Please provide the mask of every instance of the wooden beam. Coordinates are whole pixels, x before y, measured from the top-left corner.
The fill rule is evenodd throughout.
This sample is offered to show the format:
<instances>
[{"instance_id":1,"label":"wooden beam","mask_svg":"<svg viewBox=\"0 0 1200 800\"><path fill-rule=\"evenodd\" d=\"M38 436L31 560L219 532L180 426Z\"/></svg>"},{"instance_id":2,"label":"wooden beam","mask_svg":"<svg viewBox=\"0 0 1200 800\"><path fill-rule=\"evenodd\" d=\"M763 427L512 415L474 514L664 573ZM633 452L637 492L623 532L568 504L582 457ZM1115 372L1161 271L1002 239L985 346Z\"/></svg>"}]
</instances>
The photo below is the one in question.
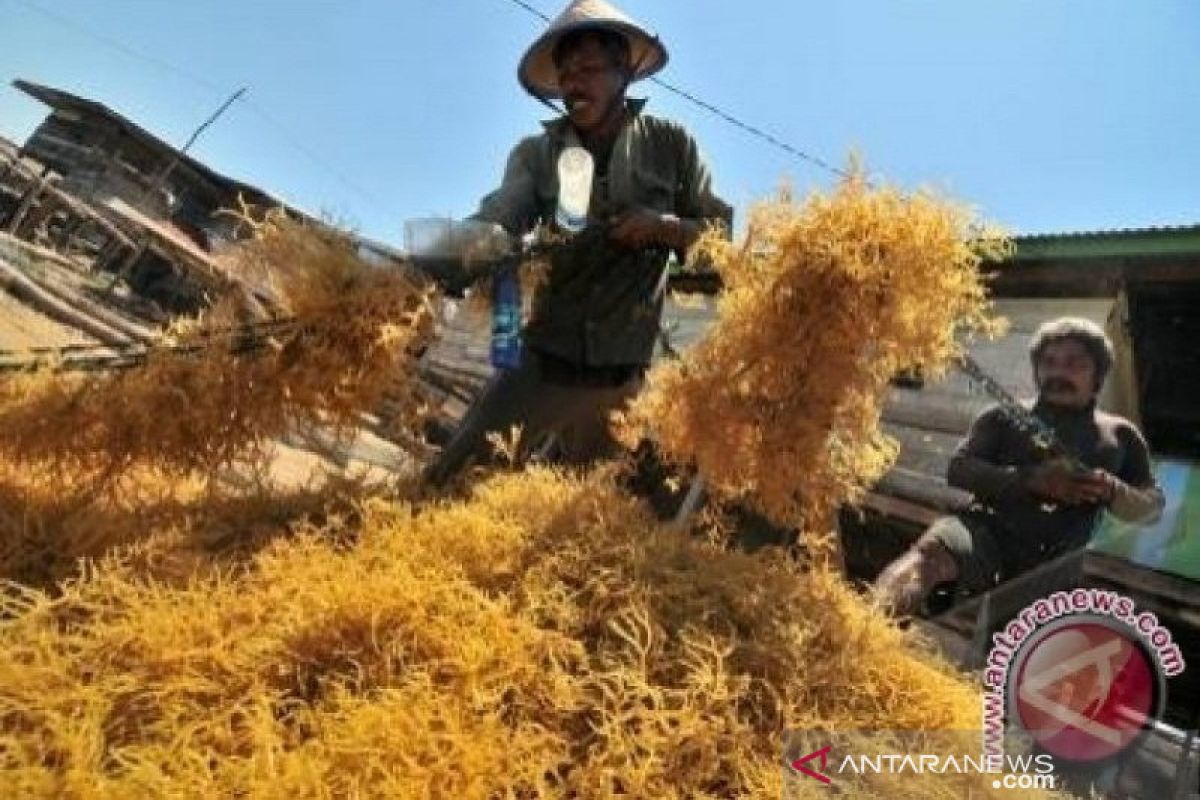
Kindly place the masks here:
<instances>
[{"instance_id":1,"label":"wooden beam","mask_svg":"<svg viewBox=\"0 0 1200 800\"><path fill-rule=\"evenodd\" d=\"M49 167L45 167L37 182L27 189L18 206L9 220L6 227L7 232L14 234L18 231L25 218L34 205L49 181Z\"/></svg>"},{"instance_id":2,"label":"wooden beam","mask_svg":"<svg viewBox=\"0 0 1200 800\"><path fill-rule=\"evenodd\" d=\"M963 436L978 413L994 403L990 399L979 395L967 395L936 391L931 389L919 390L900 388L893 388L883 411L883 421L899 425L931 431L938 431Z\"/></svg>"},{"instance_id":3,"label":"wooden beam","mask_svg":"<svg viewBox=\"0 0 1200 800\"><path fill-rule=\"evenodd\" d=\"M943 478L937 478L900 467L889 470L874 488L875 492L893 496L939 510L950 511L965 507L972 497L969 493L949 486Z\"/></svg>"},{"instance_id":4,"label":"wooden beam","mask_svg":"<svg viewBox=\"0 0 1200 800\"><path fill-rule=\"evenodd\" d=\"M30 258L47 261L72 270L80 270L81 266L72 261L67 257L55 251L37 244L18 238L8 233L0 232L0 256L5 249L16 252L14 258L19 259Z\"/></svg>"},{"instance_id":5,"label":"wooden beam","mask_svg":"<svg viewBox=\"0 0 1200 800\"><path fill-rule=\"evenodd\" d=\"M946 514L930 507L877 492L868 492L862 501L861 506L888 517L898 519L924 527L928 527L937 519Z\"/></svg>"},{"instance_id":6,"label":"wooden beam","mask_svg":"<svg viewBox=\"0 0 1200 800\"><path fill-rule=\"evenodd\" d=\"M87 333L103 343L118 346L126 346L132 343L128 337L80 310L72 307L47 292L15 267L0 258L0 285L10 293L29 304L38 311L55 320Z\"/></svg>"},{"instance_id":7,"label":"wooden beam","mask_svg":"<svg viewBox=\"0 0 1200 800\"><path fill-rule=\"evenodd\" d=\"M1089 550L1085 563L1085 574L1098 577L1147 594L1166 599L1183 607L1200 610L1200 585L1185 578L1134 564L1126 560Z\"/></svg>"},{"instance_id":8,"label":"wooden beam","mask_svg":"<svg viewBox=\"0 0 1200 800\"><path fill-rule=\"evenodd\" d=\"M30 278L49 294L56 297L64 303L92 317L130 339L145 344L150 344L158 340L157 335L148 328L125 318L113 310L45 276L29 275Z\"/></svg>"}]
</instances>

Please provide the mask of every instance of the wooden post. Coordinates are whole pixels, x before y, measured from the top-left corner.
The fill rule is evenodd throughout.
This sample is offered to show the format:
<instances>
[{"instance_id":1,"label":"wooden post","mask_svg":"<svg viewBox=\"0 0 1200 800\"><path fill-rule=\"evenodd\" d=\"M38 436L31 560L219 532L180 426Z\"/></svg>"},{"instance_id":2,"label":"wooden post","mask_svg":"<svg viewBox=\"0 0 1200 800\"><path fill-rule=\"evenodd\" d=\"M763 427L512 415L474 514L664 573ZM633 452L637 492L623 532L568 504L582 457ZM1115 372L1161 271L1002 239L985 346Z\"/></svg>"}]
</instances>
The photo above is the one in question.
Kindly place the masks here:
<instances>
[{"instance_id":1,"label":"wooden post","mask_svg":"<svg viewBox=\"0 0 1200 800\"><path fill-rule=\"evenodd\" d=\"M11 160L5 165L4 170L0 174L0 181L1 181L8 177L9 173L13 171L14 167L19 167L20 162L24 154L24 145L22 145L16 152Z\"/></svg>"},{"instance_id":2,"label":"wooden post","mask_svg":"<svg viewBox=\"0 0 1200 800\"><path fill-rule=\"evenodd\" d=\"M15 235L30 242L36 242L39 228L44 226L48 235L53 217L59 211L61 204L54 185L47 181L42 183L41 188L36 202L26 215Z\"/></svg>"},{"instance_id":3,"label":"wooden post","mask_svg":"<svg viewBox=\"0 0 1200 800\"><path fill-rule=\"evenodd\" d=\"M48 180L50 168L46 165L37 181L26 192L6 227L6 231L15 235L21 224L43 190Z\"/></svg>"},{"instance_id":4,"label":"wooden post","mask_svg":"<svg viewBox=\"0 0 1200 800\"><path fill-rule=\"evenodd\" d=\"M91 265L91 271L103 271L105 266L108 261L116 257L124 246L120 239L110 232L108 232L108 236L98 251Z\"/></svg>"},{"instance_id":5,"label":"wooden post","mask_svg":"<svg viewBox=\"0 0 1200 800\"><path fill-rule=\"evenodd\" d=\"M88 217L80 207L74 205L69 197L63 202L68 215L68 220L64 225L56 242L52 240L52 244L57 244L65 253L69 253L73 250L72 243L88 221Z\"/></svg>"},{"instance_id":6,"label":"wooden post","mask_svg":"<svg viewBox=\"0 0 1200 800\"><path fill-rule=\"evenodd\" d=\"M103 297L107 298L115 289L118 283L128 278L137 262L142 257L149 247L150 241L148 237L142 236L137 245L125 259L103 292Z\"/></svg>"}]
</instances>

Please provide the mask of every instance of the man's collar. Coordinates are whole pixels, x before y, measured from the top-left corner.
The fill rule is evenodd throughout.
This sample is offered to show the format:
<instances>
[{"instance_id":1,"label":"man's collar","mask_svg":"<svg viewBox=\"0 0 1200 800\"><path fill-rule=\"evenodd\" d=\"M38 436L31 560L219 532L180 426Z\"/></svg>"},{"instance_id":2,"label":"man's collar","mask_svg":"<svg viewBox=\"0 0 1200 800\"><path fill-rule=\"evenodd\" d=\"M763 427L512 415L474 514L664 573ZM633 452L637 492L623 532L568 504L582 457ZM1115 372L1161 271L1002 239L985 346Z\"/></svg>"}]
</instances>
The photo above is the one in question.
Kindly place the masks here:
<instances>
[{"instance_id":1,"label":"man's collar","mask_svg":"<svg viewBox=\"0 0 1200 800\"><path fill-rule=\"evenodd\" d=\"M1090 402L1084 407L1066 407L1053 404L1048 402L1039 394L1032 410L1040 416L1058 419L1073 418L1088 418L1093 417L1097 409L1098 398L1094 396Z\"/></svg>"},{"instance_id":2,"label":"man's collar","mask_svg":"<svg viewBox=\"0 0 1200 800\"><path fill-rule=\"evenodd\" d=\"M544 120L542 124L547 133L554 139L560 139L564 137L570 124L569 118L566 114L551 120ZM648 98L626 98L625 108L629 118L635 118L640 114L648 101Z\"/></svg>"}]
</instances>

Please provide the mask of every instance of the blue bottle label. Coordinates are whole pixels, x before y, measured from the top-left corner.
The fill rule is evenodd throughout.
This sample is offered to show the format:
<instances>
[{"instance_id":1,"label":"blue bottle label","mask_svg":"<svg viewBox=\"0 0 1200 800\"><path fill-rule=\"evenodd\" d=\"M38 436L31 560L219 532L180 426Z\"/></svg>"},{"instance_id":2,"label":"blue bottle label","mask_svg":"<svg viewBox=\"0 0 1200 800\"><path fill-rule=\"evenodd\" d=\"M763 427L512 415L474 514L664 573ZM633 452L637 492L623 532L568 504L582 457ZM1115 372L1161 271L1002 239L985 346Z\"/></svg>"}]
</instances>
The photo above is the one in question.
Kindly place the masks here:
<instances>
[{"instance_id":1,"label":"blue bottle label","mask_svg":"<svg viewBox=\"0 0 1200 800\"><path fill-rule=\"evenodd\" d=\"M499 369L516 369L521 364L521 296L519 279L514 272L508 271L496 276L493 287L491 357L492 366Z\"/></svg>"}]
</instances>

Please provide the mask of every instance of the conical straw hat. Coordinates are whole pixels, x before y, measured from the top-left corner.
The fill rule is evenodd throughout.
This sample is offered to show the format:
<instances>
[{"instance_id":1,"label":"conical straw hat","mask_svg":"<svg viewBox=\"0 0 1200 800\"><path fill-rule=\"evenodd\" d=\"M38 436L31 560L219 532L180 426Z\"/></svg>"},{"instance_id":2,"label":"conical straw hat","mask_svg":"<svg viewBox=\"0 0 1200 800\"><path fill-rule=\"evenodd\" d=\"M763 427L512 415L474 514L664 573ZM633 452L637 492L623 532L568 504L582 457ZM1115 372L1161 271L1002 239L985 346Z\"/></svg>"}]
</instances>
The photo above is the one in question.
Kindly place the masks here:
<instances>
[{"instance_id":1,"label":"conical straw hat","mask_svg":"<svg viewBox=\"0 0 1200 800\"><path fill-rule=\"evenodd\" d=\"M604 0L574 0L549 26L545 32L529 47L519 64L518 77L522 86L535 97L548 98L560 98L562 94L552 56L556 44L563 35L571 31L588 28L613 30L625 36L630 43L631 63L635 69L631 80L643 79L661 70L668 61L667 51L658 38L629 17Z\"/></svg>"}]
</instances>

